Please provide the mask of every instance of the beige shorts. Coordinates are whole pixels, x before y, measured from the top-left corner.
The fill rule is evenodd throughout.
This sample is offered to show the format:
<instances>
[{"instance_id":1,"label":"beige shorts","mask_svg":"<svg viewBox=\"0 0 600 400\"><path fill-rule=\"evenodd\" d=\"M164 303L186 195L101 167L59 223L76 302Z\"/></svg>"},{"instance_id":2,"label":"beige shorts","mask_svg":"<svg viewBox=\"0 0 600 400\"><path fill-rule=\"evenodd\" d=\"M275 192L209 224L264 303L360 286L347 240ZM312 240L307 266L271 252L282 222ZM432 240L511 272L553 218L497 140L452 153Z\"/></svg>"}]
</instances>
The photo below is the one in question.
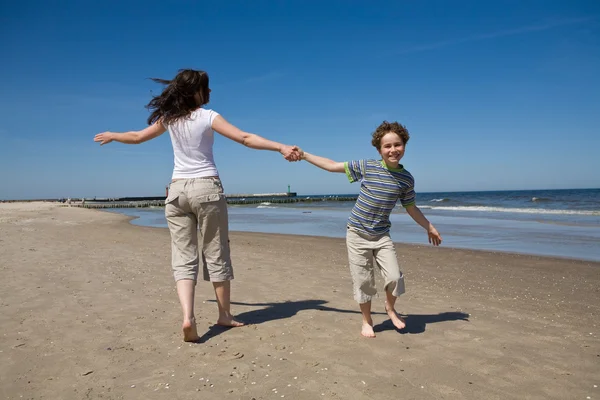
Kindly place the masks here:
<instances>
[{"instance_id":1,"label":"beige shorts","mask_svg":"<svg viewBox=\"0 0 600 400\"><path fill-rule=\"evenodd\" d=\"M347 232L346 240L349 264L353 282L354 299L361 304L370 301L373 296L377 294L375 283L374 270L376 264L384 280L384 290L389 291L395 296L399 296L405 292L404 274L400 271L394 244L391 239L389 233L377 237L373 237L349 228Z\"/></svg>"},{"instance_id":2,"label":"beige shorts","mask_svg":"<svg viewBox=\"0 0 600 400\"><path fill-rule=\"evenodd\" d=\"M170 230L172 245L172 267L175 280L189 279L196 281L198 276L200 260L202 260L204 280L214 282L223 282L234 278L229 246L227 205L221 182L218 178L194 178L176 180L170 184L168 197L165 202L165 216Z\"/></svg>"}]
</instances>

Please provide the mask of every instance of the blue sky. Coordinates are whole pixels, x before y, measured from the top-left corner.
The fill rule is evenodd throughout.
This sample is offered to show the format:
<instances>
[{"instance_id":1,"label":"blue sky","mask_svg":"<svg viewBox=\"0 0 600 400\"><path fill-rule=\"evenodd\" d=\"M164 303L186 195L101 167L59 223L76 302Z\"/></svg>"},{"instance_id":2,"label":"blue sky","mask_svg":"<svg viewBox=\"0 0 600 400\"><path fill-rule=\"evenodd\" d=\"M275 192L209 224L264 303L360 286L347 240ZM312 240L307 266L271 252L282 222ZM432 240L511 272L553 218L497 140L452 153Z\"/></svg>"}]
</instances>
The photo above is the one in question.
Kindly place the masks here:
<instances>
[{"instance_id":1,"label":"blue sky","mask_svg":"<svg viewBox=\"0 0 600 400\"><path fill-rule=\"evenodd\" d=\"M242 129L340 161L379 156L370 144L370 134L382 120L397 120L406 125L412 135L402 164L415 175L417 192L442 191L600 187L600 2L596 1L341 1L171 1L101 1L81 0L56 3L44 1L1 2L0 23L3 86L0 98L0 199L161 195L170 179L173 159L168 134L138 146L113 143L100 148L92 139L97 132L134 130L145 127L147 100L162 87L150 81L150 77L171 78L181 67L208 70L213 90L209 106ZM285 191L289 183L298 194L357 193L358 184L350 185L342 174L331 174L304 163L287 163L276 153L251 150L216 135L215 158L227 193Z\"/></svg>"}]
</instances>

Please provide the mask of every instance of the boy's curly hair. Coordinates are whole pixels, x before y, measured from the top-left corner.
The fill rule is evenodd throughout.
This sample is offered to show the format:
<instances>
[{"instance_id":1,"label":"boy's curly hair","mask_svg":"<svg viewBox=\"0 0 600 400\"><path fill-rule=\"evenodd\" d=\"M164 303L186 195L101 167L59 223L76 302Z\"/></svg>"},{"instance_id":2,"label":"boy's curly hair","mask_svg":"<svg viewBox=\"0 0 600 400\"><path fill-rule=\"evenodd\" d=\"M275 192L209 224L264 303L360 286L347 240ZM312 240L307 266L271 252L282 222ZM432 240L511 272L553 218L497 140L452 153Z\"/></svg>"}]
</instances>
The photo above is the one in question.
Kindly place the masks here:
<instances>
[{"instance_id":1,"label":"boy's curly hair","mask_svg":"<svg viewBox=\"0 0 600 400\"><path fill-rule=\"evenodd\" d=\"M383 121L372 134L372 145L380 151L381 145L381 141L382 137L391 132L396 133L401 139L406 146L410 136L405 126L402 125L397 122L393 122Z\"/></svg>"}]
</instances>

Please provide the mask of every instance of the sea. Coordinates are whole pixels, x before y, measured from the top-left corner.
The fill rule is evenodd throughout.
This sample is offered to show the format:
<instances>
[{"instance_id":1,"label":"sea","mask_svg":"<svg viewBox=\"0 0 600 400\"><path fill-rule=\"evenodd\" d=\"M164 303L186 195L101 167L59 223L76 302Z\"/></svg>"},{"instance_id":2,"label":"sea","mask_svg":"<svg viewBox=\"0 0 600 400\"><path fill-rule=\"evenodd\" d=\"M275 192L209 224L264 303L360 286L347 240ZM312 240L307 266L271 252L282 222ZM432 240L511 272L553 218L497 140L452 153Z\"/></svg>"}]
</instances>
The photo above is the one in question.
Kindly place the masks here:
<instances>
[{"instance_id":1,"label":"sea","mask_svg":"<svg viewBox=\"0 0 600 400\"><path fill-rule=\"evenodd\" d=\"M562 190L537 190L417 193L417 205L443 236L442 246L446 247L549 256L595 261L600 261L600 189L566 189ZM237 231L336 237L345 238L347 219L355 201L337 201L339 197L356 196L356 194L331 194L327 195L298 195L302 202L280 204L266 198L261 204L241 205L228 205L230 231ZM391 235L394 242L428 245L427 233L398 205L391 215ZM153 227L167 227L163 207L151 208L121 208L109 210L135 217L132 224Z\"/></svg>"}]
</instances>

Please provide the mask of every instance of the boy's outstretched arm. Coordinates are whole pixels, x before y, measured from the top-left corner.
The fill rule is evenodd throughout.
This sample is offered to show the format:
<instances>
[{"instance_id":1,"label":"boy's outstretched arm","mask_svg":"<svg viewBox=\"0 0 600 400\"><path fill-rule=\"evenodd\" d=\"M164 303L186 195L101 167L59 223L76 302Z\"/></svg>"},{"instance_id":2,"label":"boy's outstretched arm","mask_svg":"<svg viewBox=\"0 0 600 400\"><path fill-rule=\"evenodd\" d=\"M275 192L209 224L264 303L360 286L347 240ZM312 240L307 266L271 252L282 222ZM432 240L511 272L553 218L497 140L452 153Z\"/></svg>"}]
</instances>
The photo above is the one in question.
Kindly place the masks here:
<instances>
[{"instance_id":1,"label":"boy's outstretched arm","mask_svg":"<svg viewBox=\"0 0 600 400\"><path fill-rule=\"evenodd\" d=\"M407 207L406 208L407 213L411 216L413 220L425 229L428 233L429 243L431 243L435 246L439 246L442 241L442 237L433 225L428 220L417 206L413 204Z\"/></svg>"},{"instance_id":2,"label":"boy's outstretched arm","mask_svg":"<svg viewBox=\"0 0 600 400\"><path fill-rule=\"evenodd\" d=\"M334 172L345 173L345 167L343 162L338 162L322 157L318 156L305 152L300 149L298 149L301 155L301 159L305 160L310 163L318 167L330 172Z\"/></svg>"}]
</instances>

